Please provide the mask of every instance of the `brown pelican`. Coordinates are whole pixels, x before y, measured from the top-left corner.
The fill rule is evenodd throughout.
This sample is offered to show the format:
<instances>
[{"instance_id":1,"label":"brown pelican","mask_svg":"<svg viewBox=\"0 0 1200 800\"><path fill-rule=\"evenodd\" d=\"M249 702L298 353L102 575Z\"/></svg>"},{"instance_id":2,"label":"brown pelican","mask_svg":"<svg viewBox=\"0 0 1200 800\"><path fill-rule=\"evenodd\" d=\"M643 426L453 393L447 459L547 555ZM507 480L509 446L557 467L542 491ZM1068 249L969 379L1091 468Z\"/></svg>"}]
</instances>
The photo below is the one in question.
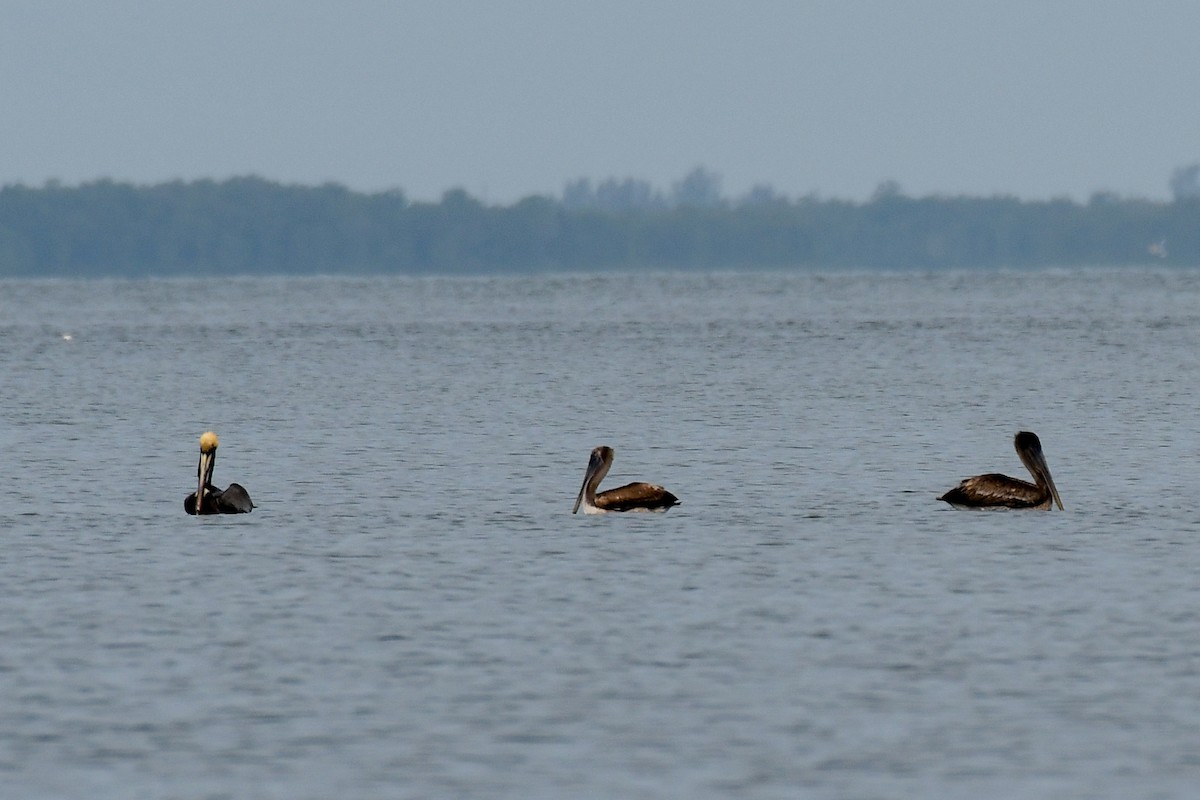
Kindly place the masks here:
<instances>
[{"instance_id":1,"label":"brown pelican","mask_svg":"<svg viewBox=\"0 0 1200 800\"><path fill-rule=\"evenodd\" d=\"M217 435L209 430L200 437L200 457L198 465L198 484L197 491L187 496L184 501L184 510L189 514L247 513L251 511L254 506L246 490L240 484L232 483L223 491L211 485L211 479L215 464L215 455L219 443Z\"/></svg>"},{"instance_id":2,"label":"brown pelican","mask_svg":"<svg viewBox=\"0 0 1200 800\"><path fill-rule=\"evenodd\" d=\"M584 514L598 514L612 512L641 511L657 511L664 512L679 502L678 498L661 486L639 482L632 483L596 494L596 488L612 466L614 450L607 446L599 446L592 451L581 489L574 504L572 513L577 513L582 503Z\"/></svg>"},{"instance_id":3,"label":"brown pelican","mask_svg":"<svg viewBox=\"0 0 1200 800\"><path fill-rule=\"evenodd\" d=\"M1039 439L1034 433L1023 431L1015 435L1014 446L1021 460L1034 478L1034 483L998 474L987 474L968 478L938 499L957 507L968 508L1004 508L1050 510L1053 501L1060 510L1064 508L1044 457Z\"/></svg>"}]
</instances>

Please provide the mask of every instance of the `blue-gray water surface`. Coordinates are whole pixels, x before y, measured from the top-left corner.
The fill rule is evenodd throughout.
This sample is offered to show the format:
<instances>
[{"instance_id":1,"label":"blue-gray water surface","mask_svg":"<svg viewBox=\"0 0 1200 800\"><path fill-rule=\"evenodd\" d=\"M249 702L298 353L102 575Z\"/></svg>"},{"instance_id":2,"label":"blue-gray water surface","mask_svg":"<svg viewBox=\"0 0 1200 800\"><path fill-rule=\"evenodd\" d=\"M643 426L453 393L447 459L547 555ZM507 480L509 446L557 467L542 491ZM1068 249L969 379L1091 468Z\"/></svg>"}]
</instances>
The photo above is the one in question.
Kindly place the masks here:
<instances>
[{"instance_id":1,"label":"blue-gray water surface","mask_svg":"<svg viewBox=\"0 0 1200 800\"><path fill-rule=\"evenodd\" d=\"M0 282L0 529L0 795L15 798L938 798L1191 797L1200 783L1200 422L1200 273L1136 269L1020 272L547 276L463 279L255 279L216 281ZM989 471L1026 477L1010 443L1018 429L1039 433L1067 512L963 512L934 499L963 477ZM662 483L683 501L667 514L571 515L591 447L617 449L607 487L639 479ZM245 484L258 507L249 515L197 518L183 514L182 498L195 488L199 433L221 435L214 482Z\"/></svg>"}]
</instances>

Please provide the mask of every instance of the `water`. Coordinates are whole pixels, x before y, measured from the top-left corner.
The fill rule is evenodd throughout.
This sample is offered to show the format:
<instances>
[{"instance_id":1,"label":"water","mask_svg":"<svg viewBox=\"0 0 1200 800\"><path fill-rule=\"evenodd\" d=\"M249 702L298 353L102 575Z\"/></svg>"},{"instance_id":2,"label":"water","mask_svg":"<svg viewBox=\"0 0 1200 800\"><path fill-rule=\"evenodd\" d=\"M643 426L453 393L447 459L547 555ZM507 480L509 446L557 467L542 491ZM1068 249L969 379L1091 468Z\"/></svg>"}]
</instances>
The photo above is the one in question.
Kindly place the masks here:
<instances>
[{"instance_id":1,"label":"water","mask_svg":"<svg viewBox=\"0 0 1200 800\"><path fill-rule=\"evenodd\" d=\"M537 277L530 279L231 280L214 287L182 281L0 284L0 437L6 495L0 507L0 795L27 798L402 798L1191 797L1200 776L1200 506L1197 499L1200 273L1132 270L999 273ZM1023 475L1010 439L1019 428L1038 432L1068 512L959 512L933 499L965 476L991 470ZM604 443L618 451L607 486L648 479L674 490L684 504L665 515L570 515L591 447ZM214 482L243 482L259 507L251 515L196 519L182 514L182 497L194 488L198 434L212 427L222 436Z\"/></svg>"}]
</instances>

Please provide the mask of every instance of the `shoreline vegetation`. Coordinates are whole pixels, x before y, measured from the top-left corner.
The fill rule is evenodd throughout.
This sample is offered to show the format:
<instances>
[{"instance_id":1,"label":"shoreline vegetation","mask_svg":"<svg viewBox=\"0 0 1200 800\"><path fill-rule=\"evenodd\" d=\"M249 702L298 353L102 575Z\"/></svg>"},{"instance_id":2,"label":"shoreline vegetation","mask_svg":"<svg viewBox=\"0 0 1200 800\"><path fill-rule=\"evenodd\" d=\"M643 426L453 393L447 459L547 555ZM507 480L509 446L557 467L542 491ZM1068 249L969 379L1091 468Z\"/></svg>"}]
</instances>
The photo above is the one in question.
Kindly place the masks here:
<instances>
[{"instance_id":1,"label":"shoreline vegetation","mask_svg":"<svg viewBox=\"0 0 1200 800\"><path fill-rule=\"evenodd\" d=\"M448 190L438 202L410 202L401 190L363 194L334 183L317 186L288 185L253 177L140 185L100 180L69 187L51 181L40 188L12 185L0 187L0 278L249 275L467 275L590 271L886 268L890 269L1033 268L1048 266L1155 264L1200 267L1200 193L1176 189L1173 201L1155 201L1098 193L1084 203L1066 199L1030 201L1007 196L906 196L897 184L885 182L867 202L815 197L787 198L763 186L734 201L721 196L718 177L698 168L664 194L637 180L568 183L560 196L531 196L509 205L487 205L460 189Z\"/></svg>"}]
</instances>

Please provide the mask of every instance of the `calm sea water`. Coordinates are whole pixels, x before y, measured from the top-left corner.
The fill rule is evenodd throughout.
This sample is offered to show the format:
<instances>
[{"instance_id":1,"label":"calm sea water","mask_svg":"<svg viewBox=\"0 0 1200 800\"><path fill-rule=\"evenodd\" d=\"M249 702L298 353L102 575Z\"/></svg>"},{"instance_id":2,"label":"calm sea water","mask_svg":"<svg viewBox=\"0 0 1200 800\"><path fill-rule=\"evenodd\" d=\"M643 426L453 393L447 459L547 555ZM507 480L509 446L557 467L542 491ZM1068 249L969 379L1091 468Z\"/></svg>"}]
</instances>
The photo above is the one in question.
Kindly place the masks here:
<instances>
[{"instance_id":1,"label":"calm sea water","mask_svg":"<svg viewBox=\"0 0 1200 800\"><path fill-rule=\"evenodd\" d=\"M27 798L599 798L1192 797L1200 783L1200 421L1200 273L1128 269L998 273L534 277L515 279L361 279L0 283L0 529L0 796ZM966 475L995 471L1024 476L1010 439L1021 428L1039 433L1067 512L957 512L934 498ZM617 449L608 487L636 479L662 483L683 499L668 515L570 515L591 447ZM194 488L198 435L211 427L221 435L215 483L242 482L259 506L251 515L195 519L182 513L182 498Z\"/></svg>"}]
</instances>

